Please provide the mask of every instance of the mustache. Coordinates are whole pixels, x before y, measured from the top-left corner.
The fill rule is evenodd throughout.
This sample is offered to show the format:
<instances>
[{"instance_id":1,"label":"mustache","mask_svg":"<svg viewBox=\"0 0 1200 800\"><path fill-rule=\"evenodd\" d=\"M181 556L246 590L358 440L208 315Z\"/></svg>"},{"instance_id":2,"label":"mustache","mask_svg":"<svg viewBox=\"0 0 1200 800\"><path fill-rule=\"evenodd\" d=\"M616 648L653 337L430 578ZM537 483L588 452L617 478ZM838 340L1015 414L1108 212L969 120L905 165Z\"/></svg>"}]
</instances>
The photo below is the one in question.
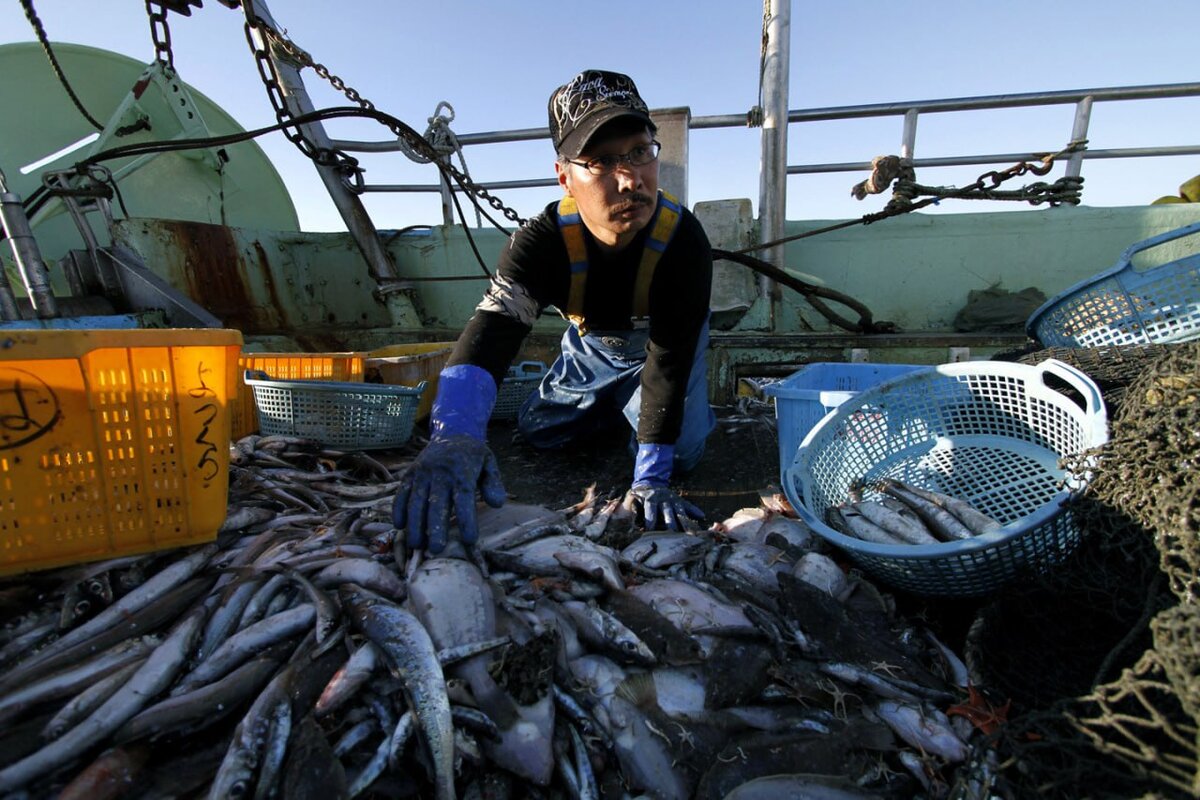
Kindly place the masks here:
<instances>
[{"instance_id":1,"label":"mustache","mask_svg":"<svg viewBox=\"0 0 1200 800\"><path fill-rule=\"evenodd\" d=\"M633 209L640 206L653 204L657 199L640 192L635 192L624 198L624 201L615 209L618 213L624 211Z\"/></svg>"}]
</instances>

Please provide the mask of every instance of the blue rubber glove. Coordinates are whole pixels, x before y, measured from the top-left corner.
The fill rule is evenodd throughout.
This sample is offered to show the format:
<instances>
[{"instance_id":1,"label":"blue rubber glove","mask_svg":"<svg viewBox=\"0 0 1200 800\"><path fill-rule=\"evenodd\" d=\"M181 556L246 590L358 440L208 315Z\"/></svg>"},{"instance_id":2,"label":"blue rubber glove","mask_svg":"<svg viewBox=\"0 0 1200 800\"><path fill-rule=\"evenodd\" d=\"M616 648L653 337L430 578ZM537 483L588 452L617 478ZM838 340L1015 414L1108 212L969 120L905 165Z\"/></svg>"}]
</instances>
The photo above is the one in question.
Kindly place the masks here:
<instances>
[{"instance_id":1,"label":"blue rubber glove","mask_svg":"<svg viewBox=\"0 0 1200 800\"><path fill-rule=\"evenodd\" d=\"M486 426L497 394L497 385L489 372L473 365L454 365L440 372L437 395L431 411L431 440L402 477L393 508L393 525L406 530L408 547L416 549L427 548L433 554L441 553L447 543L451 509L455 512L462 541L469 546L479 538L475 509L475 491L479 489L485 502L495 508L502 506L506 497L496 460L486 443Z\"/></svg>"},{"instance_id":2,"label":"blue rubber glove","mask_svg":"<svg viewBox=\"0 0 1200 800\"><path fill-rule=\"evenodd\" d=\"M629 495L638 525L647 530L685 530L686 518L702 519L705 515L697 506L679 497L668 487L673 461L673 445L640 444L635 462L634 479Z\"/></svg>"}]
</instances>

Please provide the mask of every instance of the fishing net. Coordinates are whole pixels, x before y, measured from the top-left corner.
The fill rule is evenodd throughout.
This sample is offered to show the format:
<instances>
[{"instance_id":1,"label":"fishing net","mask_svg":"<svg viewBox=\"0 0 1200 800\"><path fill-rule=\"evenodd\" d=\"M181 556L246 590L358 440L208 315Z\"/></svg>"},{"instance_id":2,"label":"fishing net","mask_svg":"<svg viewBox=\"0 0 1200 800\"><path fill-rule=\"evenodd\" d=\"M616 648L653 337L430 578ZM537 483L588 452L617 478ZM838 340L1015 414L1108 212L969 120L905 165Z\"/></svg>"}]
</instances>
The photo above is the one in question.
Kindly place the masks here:
<instances>
[{"instance_id":1,"label":"fishing net","mask_svg":"<svg viewBox=\"0 0 1200 800\"><path fill-rule=\"evenodd\" d=\"M1152 347L1038 351L1017 356L1031 364L1051 355L1086 370L1120 407L1112 419L1110 443L1068 467L1092 469L1092 478L1076 509L1087 538L1072 559L1041 581L1009 590L980 610L968 636L967 656L984 686L1015 701L1010 724L993 740L1003 781L1012 797L1195 797L1200 791L1197 730L1200 717L1200 492L1200 342Z\"/></svg>"}]
</instances>

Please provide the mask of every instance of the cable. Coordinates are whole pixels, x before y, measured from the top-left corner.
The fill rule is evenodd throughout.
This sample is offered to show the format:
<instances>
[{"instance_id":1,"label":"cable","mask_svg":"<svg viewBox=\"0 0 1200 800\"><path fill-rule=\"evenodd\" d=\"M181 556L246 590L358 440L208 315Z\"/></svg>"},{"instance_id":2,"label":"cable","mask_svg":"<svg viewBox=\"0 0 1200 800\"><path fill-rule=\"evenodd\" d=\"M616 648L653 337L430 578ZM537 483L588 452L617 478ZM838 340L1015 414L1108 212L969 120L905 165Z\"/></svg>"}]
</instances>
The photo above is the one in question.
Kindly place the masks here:
<instances>
[{"instance_id":1,"label":"cable","mask_svg":"<svg viewBox=\"0 0 1200 800\"><path fill-rule=\"evenodd\" d=\"M27 18L34 29L55 74L77 109L97 130L103 130L104 126L95 119L85 108L68 81L52 49L46 33L32 5L32 0L21 0Z\"/></svg>"},{"instance_id":2,"label":"cable","mask_svg":"<svg viewBox=\"0 0 1200 800\"><path fill-rule=\"evenodd\" d=\"M803 295L810 305L832 323L849 331L859 333L888 333L897 331L894 323L885 321L875 322L871 310L855 299L835 290L811 284L796 278L782 269L763 260L740 251L734 252L712 248L713 258L730 260L748 267ZM849 307L859 314L859 321L855 323L839 315L818 298L822 297Z\"/></svg>"}]
</instances>

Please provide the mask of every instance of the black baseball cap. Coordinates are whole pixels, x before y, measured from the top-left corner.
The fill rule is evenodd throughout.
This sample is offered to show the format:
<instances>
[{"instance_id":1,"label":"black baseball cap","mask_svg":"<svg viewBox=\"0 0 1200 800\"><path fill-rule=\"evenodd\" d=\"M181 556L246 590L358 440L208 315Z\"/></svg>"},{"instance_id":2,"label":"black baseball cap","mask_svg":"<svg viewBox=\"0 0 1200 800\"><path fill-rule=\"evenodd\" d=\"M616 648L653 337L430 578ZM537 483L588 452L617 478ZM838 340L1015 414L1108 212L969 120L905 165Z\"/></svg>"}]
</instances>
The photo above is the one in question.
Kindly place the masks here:
<instances>
[{"instance_id":1,"label":"black baseball cap","mask_svg":"<svg viewBox=\"0 0 1200 800\"><path fill-rule=\"evenodd\" d=\"M621 73L599 70L585 70L574 77L571 81L555 90L550 97L548 105L549 127L556 152L569 158L578 157L594 134L604 125L619 118L628 117L642 122L653 132L658 131L649 114L648 108L630 77Z\"/></svg>"}]
</instances>

